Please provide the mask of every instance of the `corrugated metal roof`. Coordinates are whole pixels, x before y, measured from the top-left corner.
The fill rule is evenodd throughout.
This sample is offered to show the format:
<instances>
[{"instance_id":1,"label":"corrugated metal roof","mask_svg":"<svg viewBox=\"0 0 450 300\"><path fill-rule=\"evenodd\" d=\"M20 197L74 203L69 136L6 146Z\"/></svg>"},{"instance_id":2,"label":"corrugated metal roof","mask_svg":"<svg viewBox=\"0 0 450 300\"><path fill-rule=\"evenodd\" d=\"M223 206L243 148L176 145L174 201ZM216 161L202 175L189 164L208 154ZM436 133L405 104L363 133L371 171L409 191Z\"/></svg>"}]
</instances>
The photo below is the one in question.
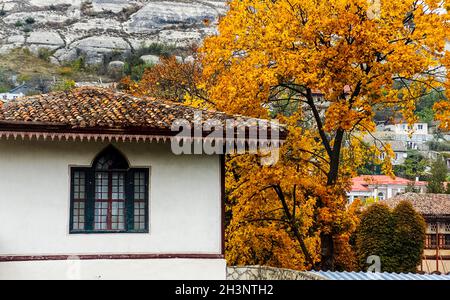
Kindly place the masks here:
<instances>
[{"instance_id":1,"label":"corrugated metal roof","mask_svg":"<svg viewBox=\"0 0 450 300\"><path fill-rule=\"evenodd\" d=\"M309 271L313 274L324 278L328 280L450 280L450 275L423 274L405 273L391 273L383 272L379 273L365 272L342 272L320 271Z\"/></svg>"}]
</instances>

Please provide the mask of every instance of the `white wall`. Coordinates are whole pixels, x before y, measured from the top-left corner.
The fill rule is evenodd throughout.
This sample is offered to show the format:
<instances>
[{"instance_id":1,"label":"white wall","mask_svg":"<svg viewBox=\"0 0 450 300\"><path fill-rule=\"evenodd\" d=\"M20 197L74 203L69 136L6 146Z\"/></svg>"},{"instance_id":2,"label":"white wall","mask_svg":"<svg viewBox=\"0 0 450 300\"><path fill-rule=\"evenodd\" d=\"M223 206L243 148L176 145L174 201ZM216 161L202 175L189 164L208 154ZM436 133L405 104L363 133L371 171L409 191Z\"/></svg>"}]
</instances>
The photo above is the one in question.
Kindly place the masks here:
<instances>
[{"instance_id":1,"label":"white wall","mask_svg":"<svg viewBox=\"0 0 450 300\"><path fill-rule=\"evenodd\" d=\"M142 260L88 260L78 261L74 260L64 261L45 261L23 262L8 262L0 263L0 280L77 280L81 279L88 280L137 280L141 279L156 280L188 280L192 279L201 280L224 280L226 276L226 265L225 260L217 259L146 259Z\"/></svg>"},{"instance_id":2,"label":"white wall","mask_svg":"<svg viewBox=\"0 0 450 300\"><path fill-rule=\"evenodd\" d=\"M393 126L393 131L398 134L409 134L409 125L406 123L399 123L401 124L389 125L385 127L388 128L392 128ZM414 134L428 134L428 124L426 123L414 123L412 127Z\"/></svg>"},{"instance_id":3,"label":"white wall","mask_svg":"<svg viewBox=\"0 0 450 300\"><path fill-rule=\"evenodd\" d=\"M50 142L8 141L0 140L0 255L117 254L164 253L187 254L221 254L221 236L220 161L218 156L176 156L170 153L170 144L119 143L115 145L128 159L132 167L151 167L150 182L150 234L107 234L69 235L69 166L89 166L95 157L109 143L91 142ZM10 266L17 263L2 263L0 269L6 264Z\"/></svg>"}]
</instances>

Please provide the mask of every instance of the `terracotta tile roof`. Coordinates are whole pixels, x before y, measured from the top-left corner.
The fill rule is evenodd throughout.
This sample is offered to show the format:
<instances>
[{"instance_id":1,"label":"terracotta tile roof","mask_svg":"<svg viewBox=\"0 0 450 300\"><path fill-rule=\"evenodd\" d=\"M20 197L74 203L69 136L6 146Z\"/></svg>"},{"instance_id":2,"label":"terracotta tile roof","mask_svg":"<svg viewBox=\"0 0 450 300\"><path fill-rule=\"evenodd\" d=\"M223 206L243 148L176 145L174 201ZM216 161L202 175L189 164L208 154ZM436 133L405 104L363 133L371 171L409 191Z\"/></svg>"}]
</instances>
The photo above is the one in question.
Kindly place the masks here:
<instances>
[{"instance_id":1,"label":"terracotta tile roof","mask_svg":"<svg viewBox=\"0 0 450 300\"><path fill-rule=\"evenodd\" d=\"M425 194L409 193L405 193L383 201L389 206L393 208L400 202L405 200L410 202L418 212L424 215L429 216L443 216L445 215L450 216L450 194Z\"/></svg>"},{"instance_id":2,"label":"terracotta tile roof","mask_svg":"<svg viewBox=\"0 0 450 300\"><path fill-rule=\"evenodd\" d=\"M415 182L404 178L398 177L393 178L389 176L383 175L362 175L352 179L352 186L351 191L369 191L368 185L378 185L376 186L385 185L399 185L406 186L410 183L414 183L415 186L425 186L427 182L419 181Z\"/></svg>"},{"instance_id":3,"label":"terracotta tile roof","mask_svg":"<svg viewBox=\"0 0 450 300\"><path fill-rule=\"evenodd\" d=\"M370 189L362 182L357 181L353 180L352 179L352 184L351 191L359 191L370 192Z\"/></svg>"},{"instance_id":4,"label":"terracotta tile roof","mask_svg":"<svg viewBox=\"0 0 450 300\"><path fill-rule=\"evenodd\" d=\"M172 102L160 101L149 98L137 98L124 93L101 88L85 87L66 92L59 92L22 98L8 102L0 106L0 130L22 129L24 128L28 130L45 127L50 130L95 130L101 132L113 130L123 130L155 133L162 132L170 132L172 124L176 119L185 119L193 126L195 113L202 112L202 123L209 119L215 119L220 121L224 127L226 120L233 119L239 122L244 122L248 126L256 125L255 120L241 116L225 114L221 112L196 109ZM284 130L281 125L280 130L280 138L283 139ZM269 127L277 127L269 122Z\"/></svg>"}]
</instances>

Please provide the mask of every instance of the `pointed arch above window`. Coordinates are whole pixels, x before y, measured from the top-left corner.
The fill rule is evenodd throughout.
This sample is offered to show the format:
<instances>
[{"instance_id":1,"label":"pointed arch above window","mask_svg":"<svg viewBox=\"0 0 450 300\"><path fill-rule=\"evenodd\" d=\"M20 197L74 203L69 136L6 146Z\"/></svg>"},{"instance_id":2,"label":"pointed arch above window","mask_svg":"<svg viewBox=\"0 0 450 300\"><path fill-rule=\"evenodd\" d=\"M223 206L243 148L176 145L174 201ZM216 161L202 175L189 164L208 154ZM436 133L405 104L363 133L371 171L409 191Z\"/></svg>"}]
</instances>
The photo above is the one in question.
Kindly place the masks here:
<instances>
[{"instance_id":1,"label":"pointed arch above window","mask_svg":"<svg viewBox=\"0 0 450 300\"><path fill-rule=\"evenodd\" d=\"M124 155L117 150L114 146L110 145L97 155L97 156L94 160L93 164L93 168L100 171L119 170L129 170L129 164L127 160Z\"/></svg>"}]
</instances>

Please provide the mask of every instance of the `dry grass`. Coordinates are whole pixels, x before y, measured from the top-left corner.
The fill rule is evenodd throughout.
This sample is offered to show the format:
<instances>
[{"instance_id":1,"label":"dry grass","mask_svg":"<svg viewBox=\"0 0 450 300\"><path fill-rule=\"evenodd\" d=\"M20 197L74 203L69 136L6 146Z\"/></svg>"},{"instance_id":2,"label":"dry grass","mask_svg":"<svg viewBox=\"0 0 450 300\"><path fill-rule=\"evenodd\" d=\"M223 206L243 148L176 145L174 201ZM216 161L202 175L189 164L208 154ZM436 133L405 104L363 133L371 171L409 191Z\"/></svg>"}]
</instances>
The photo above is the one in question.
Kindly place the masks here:
<instances>
[{"instance_id":1,"label":"dry grass","mask_svg":"<svg viewBox=\"0 0 450 300\"><path fill-rule=\"evenodd\" d=\"M21 76L25 77L44 76L49 76L58 75L58 71L59 67L39 58L26 49L15 49L7 54L0 55L0 68L4 70L14 72Z\"/></svg>"}]
</instances>

